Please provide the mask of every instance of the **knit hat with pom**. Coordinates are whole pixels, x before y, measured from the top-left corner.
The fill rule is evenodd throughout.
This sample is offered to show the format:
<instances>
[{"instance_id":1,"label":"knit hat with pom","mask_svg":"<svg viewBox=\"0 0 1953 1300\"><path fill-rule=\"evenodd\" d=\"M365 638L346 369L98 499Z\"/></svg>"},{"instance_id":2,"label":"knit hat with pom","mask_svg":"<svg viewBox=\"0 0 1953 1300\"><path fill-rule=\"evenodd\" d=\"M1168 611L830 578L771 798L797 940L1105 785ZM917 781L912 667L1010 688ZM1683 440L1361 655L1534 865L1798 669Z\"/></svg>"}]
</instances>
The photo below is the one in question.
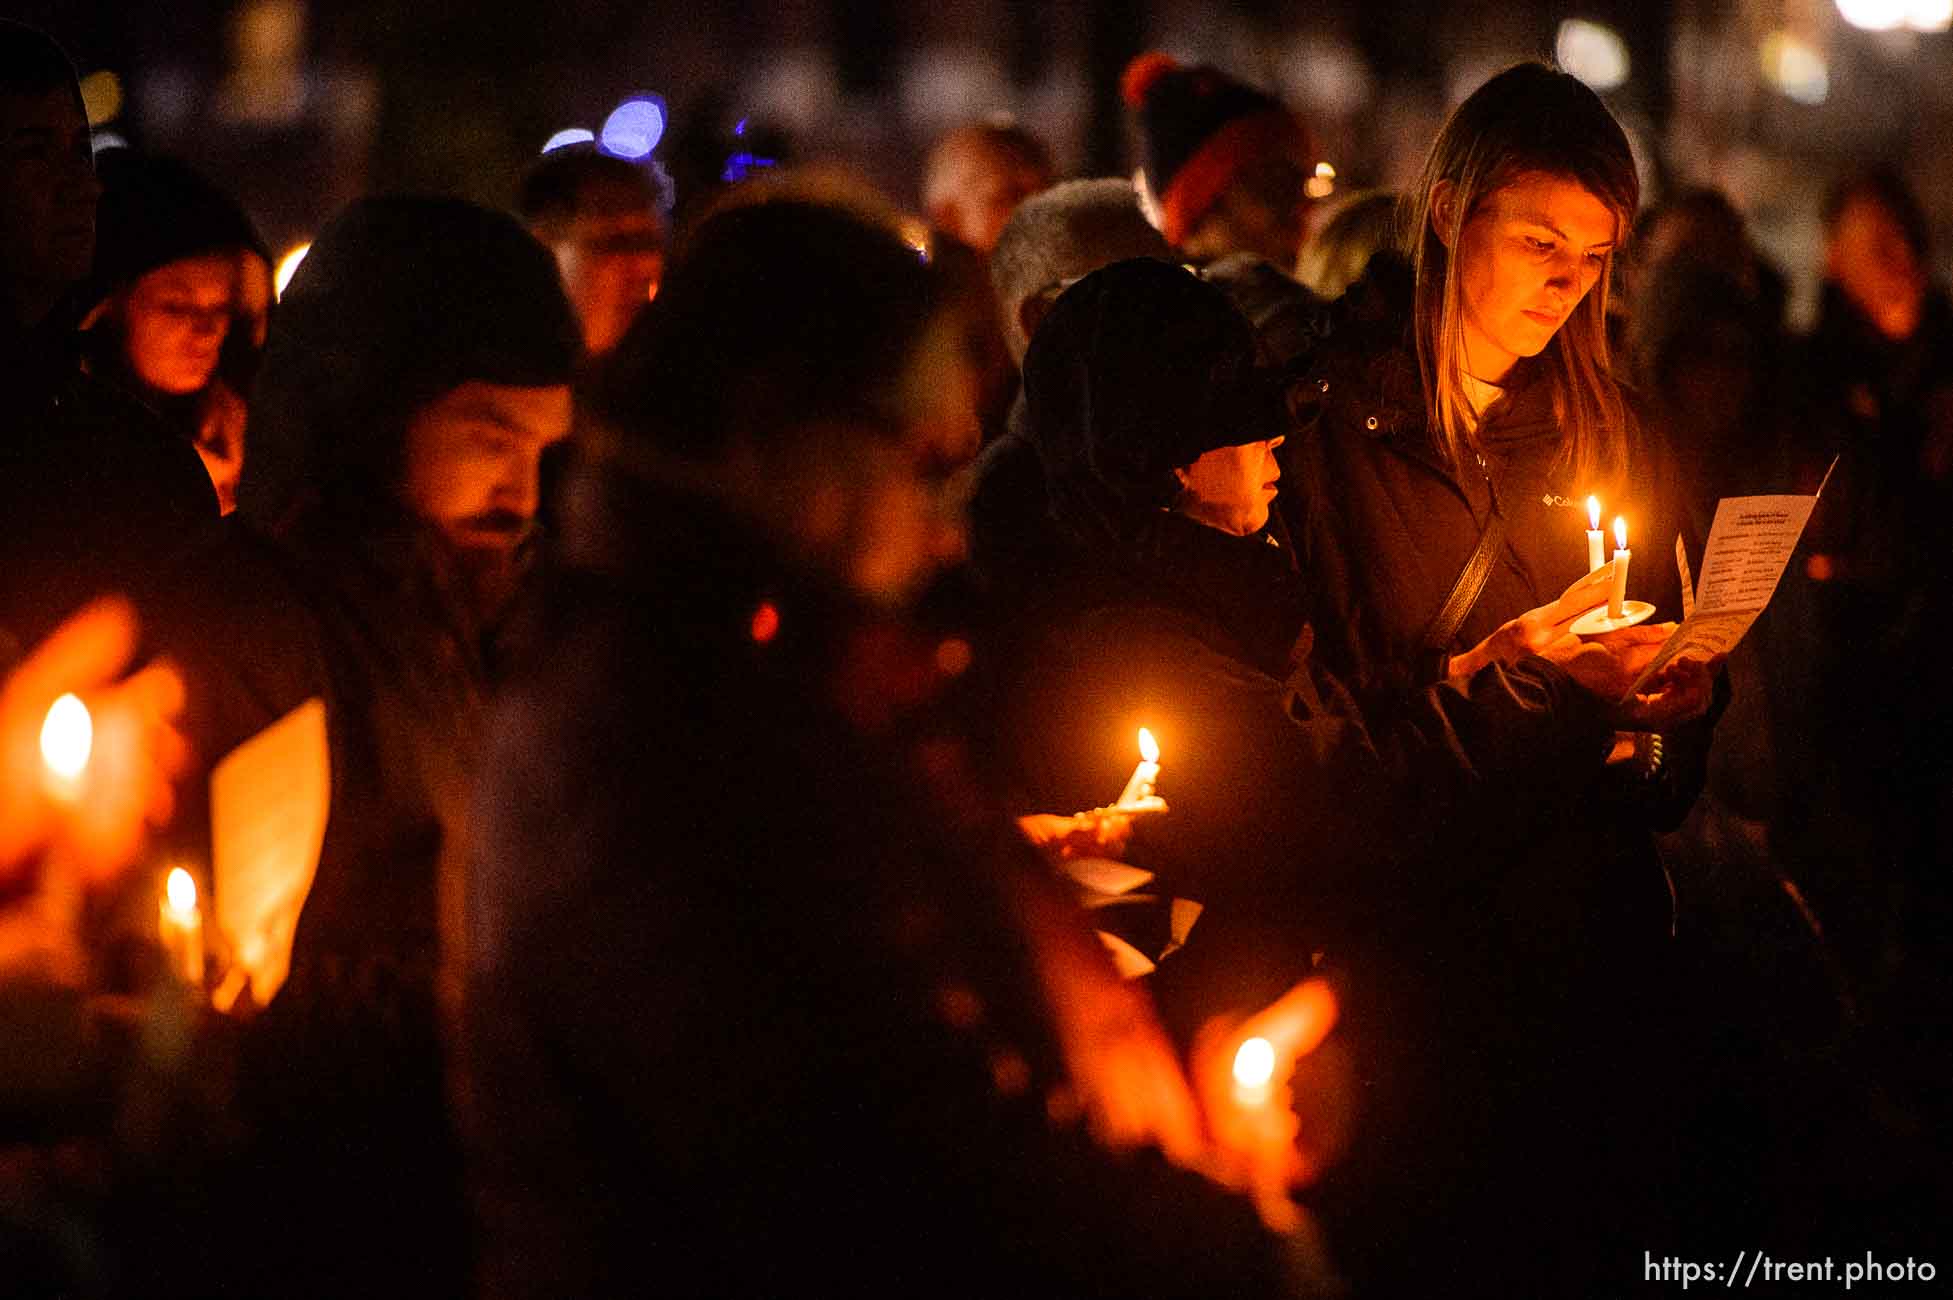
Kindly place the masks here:
<instances>
[{"instance_id":1,"label":"knit hat with pom","mask_svg":"<svg viewBox=\"0 0 1953 1300\"><path fill-rule=\"evenodd\" d=\"M1178 246L1245 168L1267 155L1284 151L1305 158L1311 149L1308 134L1300 120L1279 101L1206 65L1184 66L1163 51L1139 55L1126 68L1122 82L1122 96L1136 114L1143 133L1144 173L1162 212L1162 232L1170 243Z\"/></svg>"}]
</instances>

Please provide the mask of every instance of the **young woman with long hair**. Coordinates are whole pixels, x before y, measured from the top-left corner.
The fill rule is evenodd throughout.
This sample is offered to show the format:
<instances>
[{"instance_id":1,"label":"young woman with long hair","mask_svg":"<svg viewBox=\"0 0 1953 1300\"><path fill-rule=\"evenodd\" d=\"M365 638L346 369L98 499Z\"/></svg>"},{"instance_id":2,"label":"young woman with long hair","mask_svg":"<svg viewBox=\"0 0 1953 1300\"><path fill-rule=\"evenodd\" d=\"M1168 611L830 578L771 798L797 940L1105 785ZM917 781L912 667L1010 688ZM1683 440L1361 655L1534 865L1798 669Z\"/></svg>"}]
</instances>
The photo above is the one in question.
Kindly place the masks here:
<instances>
[{"instance_id":1,"label":"young woman with long hair","mask_svg":"<svg viewBox=\"0 0 1953 1300\"><path fill-rule=\"evenodd\" d=\"M1680 617L1674 547L1684 499L1611 363L1605 326L1607 281L1640 199L1635 161L1625 134L1592 89L1543 64L1520 64L1491 78L1452 113L1433 145L1396 254L1383 254L1322 318L1319 338L1290 394L1298 419L1282 451L1291 490L1280 498L1307 581L1318 655L1361 695L1467 678L1493 661L1516 662L1565 634L1570 620L1549 607L1588 571L1588 497L1628 522L1633 553L1628 594ZM1639 1050L1661 1041L1673 903L1649 829L1679 820L1701 787L1708 725L1698 720L1662 742L1624 736L1572 815L1503 843L1457 842L1455 854L1498 859L1483 888L1451 891L1427 953L1403 973L1448 1012L1417 1026L1371 1026L1370 1033L1443 1038L1447 1076L1396 1080L1392 1114L1379 1117L1428 1198L1421 1213L1383 1191L1393 1173L1356 1170L1342 1194L1369 1241L1421 1234L1434 1247L1419 1264L1386 1244L1351 1267L1391 1293L1465 1293L1496 1285L1429 1258L1485 1258L1486 1247L1520 1249L1539 1267L1540 1293L1581 1294L1620 1285L1630 1237L1659 1229L1665 1175L1659 1057ZM1656 623L1616 635L1624 660L1645 659L1667 630ZM1711 675L1701 672L1697 711L1710 707ZM1540 789L1557 777L1540 755Z\"/></svg>"}]
</instances>

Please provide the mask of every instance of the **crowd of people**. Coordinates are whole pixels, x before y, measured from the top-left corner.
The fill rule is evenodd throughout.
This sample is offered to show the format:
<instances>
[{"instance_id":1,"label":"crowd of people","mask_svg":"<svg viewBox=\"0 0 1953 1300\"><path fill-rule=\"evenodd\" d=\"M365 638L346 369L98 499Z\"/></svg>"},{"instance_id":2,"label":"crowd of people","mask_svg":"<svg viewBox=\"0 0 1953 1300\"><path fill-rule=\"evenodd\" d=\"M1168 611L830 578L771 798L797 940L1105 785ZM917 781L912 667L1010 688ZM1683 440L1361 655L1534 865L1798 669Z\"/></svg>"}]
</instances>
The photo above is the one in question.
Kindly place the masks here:
<instances>
[{"instance_id":1,"label":"crowd of people","mask_svg":"<svg viewBox=\"0 0 1953 1300\"><path fill-rule=\"evenodd\" d=\"M275 303L267 250L241 207L181 161L94 146L70 62L41 32L0 22L0 963L0 1270L10 1294L100 1296L769 1294L1618 1295L1651 1282L1645 1258L1765 1249L1929 1255L1948 1208L1948 861L1953 844L1953 707L1929 661L1950 611L1935 569L1953 460L1953 311L1931 281L1927 220L1894 172L1845 177L1828 209L1823 317L1808 339L1786 330L1784 281L1716 190L1645 196L1625 133L1585 83L1531 62L1491 76L1443 124L1414 191L1324 203L1306 122L1220 70L1141 54L1122 83L1143 153L1136 178L1065 178L1022 126L977 122L946 135L922 168L927 240L893 202L831 168L768 168L680 209L643 167L576 145L543 155L505 212L450 197L372 195L332 215ZM272 894L211 791L309 708L322 708L324 810L273 954L227 930L245 890ZM1824 490L1769 611L1731 655L1656 659L1684 613L1719 499ZM1644 622L1605 618L1615 571L1588 542L1590 496L1633 520ZM176 866L208 903L184 964L176 888ZM77 757L48 739L70 693L93 721ZM252 795L274 804L305 778L279 768Z\"/></svg>"}]
</instances>

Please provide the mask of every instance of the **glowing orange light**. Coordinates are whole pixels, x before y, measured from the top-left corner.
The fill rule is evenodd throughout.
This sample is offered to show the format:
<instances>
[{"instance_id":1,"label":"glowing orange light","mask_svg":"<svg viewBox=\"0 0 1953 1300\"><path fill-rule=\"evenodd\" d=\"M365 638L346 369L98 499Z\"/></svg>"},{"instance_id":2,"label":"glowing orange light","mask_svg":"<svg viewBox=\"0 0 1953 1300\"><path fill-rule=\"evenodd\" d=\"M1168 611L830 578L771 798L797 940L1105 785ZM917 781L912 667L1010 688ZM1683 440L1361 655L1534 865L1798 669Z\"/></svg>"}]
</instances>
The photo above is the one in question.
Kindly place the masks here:
<instances>
[{"instance_id":1,"label":"glowing orange light","mask_svg":"<svg viewBox=\"0 0 1953 1300\"><path fill-rule=\"evenodd\" d=\"M954 677L967 670L973 660L973 651L968 641L953 637L944 640L939 644L935 658L937 667L944 675Z\"/></svg>"},{"instance_id":2,"label":"glowing orange light","mask_svg":"<svg viewBox=\"0 0 1953 1300\"><path fill-rule=\"evenodd\" d=\"M1260 1089L1266 1087L1272 1079L1276 1064L1276 1053L1273 1044L1267 1038L1251 1037L1242 1043L1236 1053L1232 1067L1235 1083L1245 1089Z\"/></svg>"},{"instance_id":3,"label":"glowing orange light","mask_svg":"<svg viewBox=\"0 0 1953 1300\"><path fill-rule=\"evenodd\" d=\"M175 912L186 915L193 913L197 909L198 893L194 879L188 871L181 867L171 869L166 882L166 894L169 907Z\"/></svg>"},{"instance_id":4,"label":"glowing orange light","mask_svg":"<svg viewBox=\"0 0 1953 1300\"><path fill-rule=\"evenodd\" d=\"M1600 521L1601 507L1597 496L1590 495L1587 499L1586 505L1590 521L1590 529L1596 531L1600 529Z\"/></svg>"},{"instance_id":5,"label":"glowing orange light","mask_svg":"<svg viewBox=\"0 0 1953 1300\"><path fill-rule=\"evenodd\" d=\"M769 643L777 634L780 624L780 616L776 607L770 602L762 602L753 613L750 626L750 635L755 642L763 645Z\"/></svg>"},{"instance_id":6,"label":"glowing orange light","mask_svg":"<svg viewBox=\"0 0 1953 1300\"><path fill-rule=\"evenodd\" d=\"M1624 517L1617 516L1614 522L1613 529L1618 549L1627 549L1627 527Z\"/></svg>"},{"instance_id":7,"label":"glowing orange light","mask_svg":"<svg viewBox=\"0 0 1953 1300\"><path fill-rule=\"evenodd\" d=\"M76 695L69 693L58 698L49 709L40 734L40 747L45 764L58 777L69 783L79 779L89 760L93 743L93 723L87 707Z\"/></svg>"},{"instance_id":8,"label":"glowing orange light","mask_svg":"<svg viewBox=\"0 0 1953 1300\"><path fill-rule=\"evenodd\" d=\"M1158 763L1160 759L1160 750L1157 742L1150 730L1143 727L1138 730L1138 745L1141 756L1147 763Z\"/></svg>"}]
</instances>

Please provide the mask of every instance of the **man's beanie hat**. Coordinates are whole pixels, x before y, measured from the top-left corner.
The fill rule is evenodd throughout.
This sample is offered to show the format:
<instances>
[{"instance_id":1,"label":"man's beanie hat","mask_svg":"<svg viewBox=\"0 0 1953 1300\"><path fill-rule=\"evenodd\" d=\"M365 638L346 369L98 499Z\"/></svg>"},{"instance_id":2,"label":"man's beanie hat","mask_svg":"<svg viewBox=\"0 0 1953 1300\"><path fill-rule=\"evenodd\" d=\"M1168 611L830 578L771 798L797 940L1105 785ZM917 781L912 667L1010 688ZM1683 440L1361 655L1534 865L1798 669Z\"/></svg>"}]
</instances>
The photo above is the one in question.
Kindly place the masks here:
<instances>
[{"instance_id":1,"label":"man's beanie hat","mask_svg":"<svg viewBox=\"0 0 1953 1300\"><path fill-rule=\"evenodd\" d=\"M1143 168L1163 214L1162 234L1178 247L1244 168L1263 157L1284 151L1307 155L1310 140L1299 119L1279 101L1206 65L1185 66L1163 51L1139 55L1126 68L1122 82L1123 99L1136 113L1143 137Z\"/></svg>"}]
</instances>

